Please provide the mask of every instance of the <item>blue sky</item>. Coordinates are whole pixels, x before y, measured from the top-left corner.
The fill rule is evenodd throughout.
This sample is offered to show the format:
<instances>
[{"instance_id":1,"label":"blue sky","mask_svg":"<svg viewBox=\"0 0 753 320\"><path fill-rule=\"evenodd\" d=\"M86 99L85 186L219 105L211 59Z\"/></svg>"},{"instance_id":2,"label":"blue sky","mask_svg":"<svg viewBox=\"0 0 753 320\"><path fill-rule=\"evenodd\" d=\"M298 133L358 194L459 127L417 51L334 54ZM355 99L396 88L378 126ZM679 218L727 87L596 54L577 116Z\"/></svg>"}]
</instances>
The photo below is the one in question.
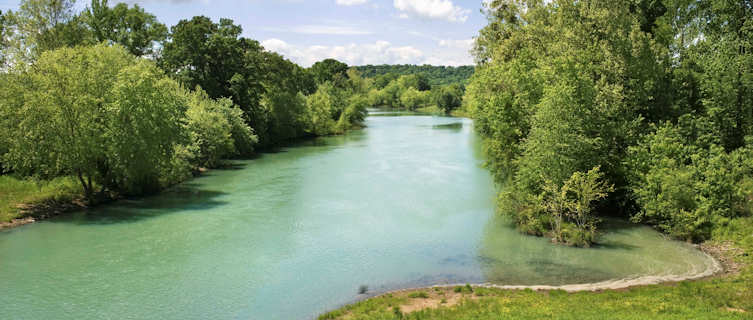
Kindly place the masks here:
<instances>
[{"instance_id":1,"label":"blue sky","mask_svg":"<svg viewBox=\"0 0 753 320\"><path fill-rule=\"evenodd\" d=\"M179 21L197 15L205 15L216 21L222 17L231 18L244 29L244 36L258 40L269 50L275 51L304 66L325 58L335 58L351 65L409 63L413 64L456 65L472 64L472 58L468 52L472 39L486 22L481 12L481 0L127 0L128 3L137 3L157 16L159 20L168 25L173 25ZM18 5L18 0L0 0L0 10L16 9ZM89 0L78 0L77 7L84 8Z\"/></svg>"}]
</instances>

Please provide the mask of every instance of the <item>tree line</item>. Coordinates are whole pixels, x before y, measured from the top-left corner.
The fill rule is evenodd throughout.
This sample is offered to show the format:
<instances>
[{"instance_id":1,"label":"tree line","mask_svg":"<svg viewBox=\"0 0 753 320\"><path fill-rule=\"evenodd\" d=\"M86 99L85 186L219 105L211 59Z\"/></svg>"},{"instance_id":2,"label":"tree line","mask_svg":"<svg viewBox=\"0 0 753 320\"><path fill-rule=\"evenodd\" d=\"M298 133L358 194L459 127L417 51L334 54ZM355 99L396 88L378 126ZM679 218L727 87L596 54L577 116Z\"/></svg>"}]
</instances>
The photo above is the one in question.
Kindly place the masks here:
<instances>
[{"instance_id":1,"label":"tree line","mask_svg":"<svg viewBox=\"0 0 753 320\"><path fill-rule=\"evenodd\" d=\"M393 108L412 110L430 106L436 106L447 115L452 111L461 107L465 86L461 84L456 83L445 85L431 85L427 77L421 73L415 74L399 75L395 73L388 73L367 80L368 84L367 102L369 106Z\"/></svg>"},{"instance_id":2,"label":"tree line","mask_svg":"<svg viewBox=\"0 0 753 320\"><path fill-rule=\"evenodd\" d=\"M443 86L453 84L466 84L468 80L474 73L474 66L461 66L455 67L451 66L413 65L404 64L406 65L372 65L358 66L354 67L366 78L374 78L388 74L393 74L392 77L419 74L423 75L431 86Z\"/></svg>"},{"instance_id":3,"label":"tree line","mask_svg":"<svg viewBox=\"0 0 753 320\"><path fill-rule=\"evenodd\" d=\"M255 149L276 146L296 138L337 134L361 126L366 115L366 87L359 73L336 61L325 61L306 69L264 49L258 42L241 36L242 28L229 19L214 21L202 15L182 20L169 29L139 6L122 3L112 6L105 0L94 0L81 12L74 12L73 0L22 0L17 11L0 13L0 60L0 173L45 179L61 176L76 177L90 201L97 195L135 195L153 192L187 178L200 169L220 166L223 159L250 155ZM338 68L328 68L334 62Z\"/></svg>"},{"instance_id":4,"label":"tree line","mask_svg":"<svg viewBox=\"0 0 753 320\"><path fill-rule=\"evenodd\" d=\"M607 216L630 217L633 221L647 223L679 239L699 241L709 238L714 229L738 217L753 214L753 8L749 1L723 0L664 0L596 1L493 0L484 4L488 23L480 32L473 51L478 65L467 87L465 103L474 117L477 130L485 137L485 148L490 158L489 166L502 188L498 198L500 211L512 218L523 232L548 236L557 242L586 246L596 242L600 218Z\"/></svg>"}]
</instances>

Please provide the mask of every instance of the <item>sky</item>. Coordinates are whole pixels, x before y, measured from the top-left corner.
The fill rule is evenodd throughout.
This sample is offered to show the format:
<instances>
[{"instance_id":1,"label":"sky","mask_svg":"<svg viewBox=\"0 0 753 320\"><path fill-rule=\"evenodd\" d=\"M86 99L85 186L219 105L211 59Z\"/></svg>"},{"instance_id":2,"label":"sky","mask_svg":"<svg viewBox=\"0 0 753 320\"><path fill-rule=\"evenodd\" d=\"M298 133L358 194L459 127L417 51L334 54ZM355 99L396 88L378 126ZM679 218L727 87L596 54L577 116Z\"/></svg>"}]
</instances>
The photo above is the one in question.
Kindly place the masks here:
<instances>
[{"instance_id":1,"label":"sky","mask_svg":"<svg viewBox=\"0 0 753 320\"><path fill-rule=\"evenodd\" d=\"M469 51L473 38L487 21L481 12L481 0L123 0L130 4L137 3L168 26L197 15L205 15L217 21L221 18L230 18L243 27L243 36L260 41L266 49L280 53L287 58L306 67L324 58L334 58L351 65L380 64L423 64L457 66L474 64ZM17 9L19 0L0 0L0 10ZM83 9L89 0L78 0L77 7Z\"/></svg>"}]
</instances>

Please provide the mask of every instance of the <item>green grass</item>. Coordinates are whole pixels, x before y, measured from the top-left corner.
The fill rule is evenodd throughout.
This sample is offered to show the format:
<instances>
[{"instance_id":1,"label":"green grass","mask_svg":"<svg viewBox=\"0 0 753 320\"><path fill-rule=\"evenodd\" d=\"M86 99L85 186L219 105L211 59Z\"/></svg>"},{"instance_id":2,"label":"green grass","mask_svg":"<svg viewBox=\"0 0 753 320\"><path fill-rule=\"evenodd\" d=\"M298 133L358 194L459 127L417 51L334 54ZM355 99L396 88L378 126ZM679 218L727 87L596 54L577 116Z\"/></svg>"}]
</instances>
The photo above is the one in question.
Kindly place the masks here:
<instances>
[{"instance_id":1,"label":"green grass","mask_svg":"<svg viewBox=\"0 0 753 320\"><path fill-rule=\"evenodd\" d=\"M753 319L753 217L736 220L715 232L713 241L721 242L728 241L741 250L734 259L746 265L739 274L673 284L653 285L613 291L568 293L563 291L506 290L476 287L472 293L464 287L446 288L447 292L463 294L460 304L422 310L401 315L402 319L613 319ZM356 303L323 315L319 319L398 319L393 310L409 302L411 293L403 294L389 294Z\"/></svg>"},{"instance_id":2,"label":"green grass","mask_svg":"<svg viewBox=\"0 0 753 320\"><path fill-rule=\"evenodd\" d=\"M76 180L70 177L62 177L47 181L43 181L30 179L19 179L8 175L0 177L0 222L7 222L17 218L22 218L25 214L19 208L20 205L31 205L52 202L69 202L78 197L83 193L81 186Z\"/></svg>"},{"instance_id":3,"label":"green grass","mask_svg":"<svg viewBox=\"0 0 753 320\"><path fill-rule=\"evenodd\" d=\"M419 298L426 299L428 298L428 294L426 292L420 291L415 291L417 292L413 292L408 295L409 298Z\"/></svg>"}]
</instances>

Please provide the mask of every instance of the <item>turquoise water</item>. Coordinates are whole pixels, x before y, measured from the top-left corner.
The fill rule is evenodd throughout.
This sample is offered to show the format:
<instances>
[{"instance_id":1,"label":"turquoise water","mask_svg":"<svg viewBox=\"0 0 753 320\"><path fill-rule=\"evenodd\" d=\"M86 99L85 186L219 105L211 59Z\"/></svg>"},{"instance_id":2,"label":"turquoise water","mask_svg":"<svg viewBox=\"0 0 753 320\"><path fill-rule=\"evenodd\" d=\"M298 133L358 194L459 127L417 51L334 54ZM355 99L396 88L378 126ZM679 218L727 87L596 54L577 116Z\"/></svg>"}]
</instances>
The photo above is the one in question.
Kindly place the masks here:
<instances>
[{"instance_id":1,"label":"turquoise water","mask_svg":"<svg viewBox=\"0 0 753 320\"><path fill-rule=\"evenodd\" d=\"M322 312L360 298L358 286L367 285L371 294L393 289L447 283L488 282L519 285L584 283L644 275L681 274L701 270L708 262L707 257L684 243L669 241L649 228L617 225L605 236L603 245L592 250L553 246L545 239L523 236L494 214L495 189L488 172L482 168L483 156L469 119L384 113L368 117L366 129L343 136L319 138L251 160L236 162L232 169L214 171L155 197L126 201L2 232L0 236L0 319L309 319Z\"/></svg>"}]
</instances>

